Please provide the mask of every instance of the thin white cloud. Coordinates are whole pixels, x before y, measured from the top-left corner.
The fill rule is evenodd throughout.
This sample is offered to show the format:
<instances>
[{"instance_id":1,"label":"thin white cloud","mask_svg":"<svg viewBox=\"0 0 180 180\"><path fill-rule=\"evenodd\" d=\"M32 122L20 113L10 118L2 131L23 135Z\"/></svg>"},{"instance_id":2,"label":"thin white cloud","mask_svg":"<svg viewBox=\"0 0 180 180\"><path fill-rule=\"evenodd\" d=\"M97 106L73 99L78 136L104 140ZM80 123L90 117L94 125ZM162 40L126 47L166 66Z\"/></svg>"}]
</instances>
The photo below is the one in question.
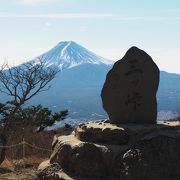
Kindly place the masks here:
<instances>
[{"instance_id":1,"label":"thin white cloud","mask_svg":"<svg viewBox=\"0 0 180 180\"><path fill-rule=\"evenodd\" d=\"M52 3L56 0L16 0L18 3L26 5L34 5L47 4Z\"/></svg>"},{"instance_id":2,"label":"thin white cloud","mask_svg":"<svg viewBox=\"0 0 180 180\"><path fill-rule=\"evenodd\" d=\"M104 18L108 18L112 20L121 21L158 21L163 21L167 23L170 22L175 22L176 25L179 21L180 23L180 16L172 17L154 17L156 16L150 17L151 16L147 17L143 16L142 18L141 16L135 17L134 16L124 17L116 14L112 14L104 13L105 14L99 13L54 13L36 14L26 14L14 13L4 12L0 12L0 18L37 18L56 19L96 19L100 18L100 19Z\"/></svg>"},{"instance_id":3,"label":"thin white cloud","mask_svg":"<svg viewBox=\"0 0 180 180\"><path fill-rule=\"evenodd\" d=\"M124 21L168 21L177 20L175 21L180 20L180 16L176 17L159 17L157 16L158 17L153 16L155 17L147 17L149 16L145 17L146 16L140 17L142 16L136 17L127 17L115 16L115 20Z\"/></svg>"},{"instance_id":4,"label":"thin white cloud","mask_svg":"<svg viewBox=\"0 0 180 180\"><path fill-rule=\"evenodd\" d=\"M44 18L61 19L80 19L84 18L86 19L91 18L89 19L94 18L103 18L114 17L114 15L112 14L104 14L88 13L64 13L48 14L22 14L14 13L0 12L0 18Z\"/></svg>"}]
</instances>

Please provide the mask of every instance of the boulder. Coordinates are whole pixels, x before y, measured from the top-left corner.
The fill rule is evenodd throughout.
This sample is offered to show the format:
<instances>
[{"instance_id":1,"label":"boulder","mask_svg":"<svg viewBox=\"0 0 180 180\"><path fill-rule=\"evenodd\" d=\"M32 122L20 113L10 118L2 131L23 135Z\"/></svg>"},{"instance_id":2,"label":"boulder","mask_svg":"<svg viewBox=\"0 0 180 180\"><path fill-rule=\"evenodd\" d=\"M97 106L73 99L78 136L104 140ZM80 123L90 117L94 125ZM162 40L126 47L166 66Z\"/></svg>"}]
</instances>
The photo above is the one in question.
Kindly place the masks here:
<instances>
[{"instance_id":1,"label":"boulder","mask_svg":"<svg viewBox=\"0 0 180 180\"><path fill-rule=\"evenodd\" d=\"M105 146L101 145L97 145L93 143L85 142L80 141L73 136L75 135L70 135L68 136L62 136L58 138L58 142L55 147L53 153L50 158L50 162L51 164L56 163L60 164L60 165L64 170L69 171L77 175L91 177L93 173L94 177L106 177L107 175L107 167L111 157L111 151Z\"/></svg>"},{"instance_id":2,"label":"boulder","mask_svg":"<svg viewBox=\"0 0 180 180\"><path fill-rule=\"evenodd\" d=\"M160 134L156 134L148 138L143 139L136 144L132 147L123 152L119 153L116 157L114 161L113 170L113 174L120 179L127 180L132 180L136 179L141 180L147 179L146 180L180 180L180 139L179 135L174 138L167 136L165 132L164 135Z\"/></svg>"},{"instance_id":3,"label":"boulder","mask_svg":"<svg viewBox=\"0 0 180 180\"><path fill-rule=\"evenodd\" d=\"M123 144L127 144L129 140L129 136L125 130L124 128L116 126L116 125L108 123L107 124L106 121L102 121L87 123L82 123L78 125L75 129L75 135L79 140L83 141L100 143L115 144L119 144L119 145Z\"/></svg>"},{"instance_id":4,"label":"boulder","mask_svg":"<svg viewBox=\"0 0 180 180\"><path fill-rule=\"evenodd\" d=\"M171 123L166 125L166 123L150 125L137 125L131 124L113 125L106 121L98 121L94 122L80 124L72 134L64 136L60 136L55 140L57 141L53 146L53 152L49 160L50 161L43 162L39 167L39 171L38 175L39 179L49 180L64 179L69 180L74 179L80 180L97 179L132 180L136 179L141 180L147 179L148 180L180 180L180 124ZM128 141L119 144L109 141L104 141L102 137L107 138L107 134L105 133L96 141L96 139L91 137L84 141L80 138L79 133L81 128L89 133L90 129L94 132L98 134L103 131L102 129L110 128L110 126L114 135L113 129L122 129L128 137ZM111 136L111 130L107 133ZM84 124L87 128L83 128ZM101 138L103 142L99 142ZM118 127L111 127L116 126Z\"/></svg>"},{"instance_id":5,"label":"boulder","mask_svg":"<svg viewBox=\"0 0 180 180\"><path fill-rule=\"evenodd\" d=\"M135 123L146 124L144 123L151 124L156 123L157 114L157 110L156 93L158 88L159 82L159 70L157 66L149 55L142 50L141 50L136 47L131 47L127 52L123 58L115 63L112 69L108 72L101 94L104 109L109 114L109 119L115 123Z\"/></svg>"}]
</instances>

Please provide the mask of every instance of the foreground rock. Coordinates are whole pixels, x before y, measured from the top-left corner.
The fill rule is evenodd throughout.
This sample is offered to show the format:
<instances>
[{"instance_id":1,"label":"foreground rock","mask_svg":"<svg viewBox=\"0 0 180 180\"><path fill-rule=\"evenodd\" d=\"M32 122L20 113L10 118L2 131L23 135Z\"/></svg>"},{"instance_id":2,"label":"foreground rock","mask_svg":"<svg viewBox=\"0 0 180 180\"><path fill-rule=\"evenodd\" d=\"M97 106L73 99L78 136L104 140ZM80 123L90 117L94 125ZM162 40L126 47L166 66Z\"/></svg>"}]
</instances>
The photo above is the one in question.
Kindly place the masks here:
<instances>
[{"instance_id":1,"label":"foreground rock","mask_svg":"<svg viewBox=\"0 0 180 180\"><path fill-rule=\"evenodd\" d=\"M93 122L89 123L81 123L75 130L75 135L79 140L83 141L101 143L112 144L116 144L120 145L123 144L127 144L129 140L129 135L126 130L122 127L119 127L115 125L109 123L109 121L105 121L101 120L103 121L98 121L94 123Z\"/></svg>"},{"instance_id":2,"label":"foreground rock","mask_svg":"<svg viewBox=\"0 0 180 180\"><path fill-rule=\"evenodd\" d=\"M159 69L148 54L141 50L136 47L131 47L127 52L123 58L115 63L113 67L107 75L106 80L103 87L101 95L103 103L103 107L108 114L110 119L115 123L156 123L157 114L157 110L156 93L158 88L159 82Z\"/></svg>"},{"instance_id":3,"label":"foreground rock","mask_svg":"<svg viewBox=\"0 0 180 180\"><path fill-rule=\"evenodd\" d=\"M43 163L39 167L39 173L38 175L39 179L64 179L68 180L73 179L81 180L86 179L100 179L141 180L180 180L180 129L179 124L171 124L143 125L136 125L130 124L120 125L113 125L106 121L97 121L99 122L84 123L79 125L72 134L58 137L53 143L53 152L49 160ZM115 140L110 143L114 134L120 134L119 139L115 136ZM102 139L104 135L106 139Z\"/></svg>"}]
</instances>

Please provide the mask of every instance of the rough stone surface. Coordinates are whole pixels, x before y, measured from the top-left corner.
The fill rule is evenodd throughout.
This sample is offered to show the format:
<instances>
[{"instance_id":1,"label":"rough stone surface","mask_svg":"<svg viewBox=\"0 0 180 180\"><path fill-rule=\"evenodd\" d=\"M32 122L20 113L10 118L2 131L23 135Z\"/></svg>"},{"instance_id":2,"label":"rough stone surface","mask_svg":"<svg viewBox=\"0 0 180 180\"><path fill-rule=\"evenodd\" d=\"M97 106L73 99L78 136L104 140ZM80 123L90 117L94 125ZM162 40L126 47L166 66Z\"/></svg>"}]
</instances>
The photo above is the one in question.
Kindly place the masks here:
<instances>
[{"instance_id":1,"label":"rough stone surface","mask_svg":"<svg viewBox=\"0 0 180 180\"><path fill-rule=\"evenodd\" d=\"M83 141L94 142L98 143L98 142L102 143L117 144L127 144L129 140L129 136L125 130L125 129L109 123L105 123L104 121L97 121L99 122L86 123L82 123L77 126L77 128L75 128L75 135L79 140Z\"/></svg>"},{"instance_id":2,"label":"rough stone surface","mask_svg":"<svg viewBox=\"0 0 180 180\"><path fill-rule=\"evenodd\" d=\"M127 52L123 58L115 63L113 67L107 75L105 83L103 87L101 95L103 103L103 107L108 114L111 121L115 123L155 123L157 116L157 110L156 93L158 88L159 82L159 69L153 61L151 57L143 51L135 47L131 47Z\"/></svg>"},{"instance_id":3,"label":"rough stone surface","mask_svg":"<svg viewBox=\"0 0 180 180\"><path fill-rule=\"evenodd\" d=\"M68 173L64 172L62 168L60 167L58 163L51 163L50 165L49 160L47 161L46 161L40 164L39 168L38 169L38 179L43 180L92 180L92 178L90 177L79 177L69 172ZM93 180L99 180L99 178L93 178Z\"/></svg>"},{"instance_id":4,"label":"rough stone surface","mask_svg":"<svg viewBox=\"0 0 180 180\"><path fill-rule=\"evenodd\" d=\"M77 180L99 179L119 180L132 180L136 179L141 180L180 180L180 123L169 123L171 124L164 123L165 124L145 125L141 125L125 124L117 126L117 128L122 128L129 136L129 141L125 144L117 144L94 142L85 142L78 140L74 131L71 135L58 137L54 146L53 152L50 158L50 160L43 163L39 166L39 171L38 175L39 179L50 180L48 179L57 180L63 179L70 180L74 179ZM90 127L94 127L98 126L98 128L111 127L113 126L108 122L100 122L92 123L85 124Z\"/></svg>"},{"instance_id":5,"label":"rough stone surface","mask_svg":"<svg viewBox=\"0 0 180 180\"><path fill-rule=\"evenodd\" d=\"M141 180L147 179L145 180L179 180L180 178L180 137L172 138L165 135L156 135L150 137L152 138L144 139L139 142L132 147L116 156L114 163L113 172L119 179L128 180L132 180L136 179Z\"/></svg>"},{"instance_id":6,"label":"rough stone surface","mask_svg":"<svg viewBox=\"0 0 180 180\"><path fill-rule=\"evenodd\" d=\"M106 174L107 170L106 169L108 161L109 160L107 160L111 153L107 147L103 146L99 146L92 143L84 142L82 142L78 140L73 136L75 135L71 135L67 136L62 136L58 138L58 142L55 147L53 153L50 158L50 163L59 163L63 169L68 170L72 172L77 175L92 176L93 173L96 177L104 177L108 174Z\"/></svg>"}]
</instances>

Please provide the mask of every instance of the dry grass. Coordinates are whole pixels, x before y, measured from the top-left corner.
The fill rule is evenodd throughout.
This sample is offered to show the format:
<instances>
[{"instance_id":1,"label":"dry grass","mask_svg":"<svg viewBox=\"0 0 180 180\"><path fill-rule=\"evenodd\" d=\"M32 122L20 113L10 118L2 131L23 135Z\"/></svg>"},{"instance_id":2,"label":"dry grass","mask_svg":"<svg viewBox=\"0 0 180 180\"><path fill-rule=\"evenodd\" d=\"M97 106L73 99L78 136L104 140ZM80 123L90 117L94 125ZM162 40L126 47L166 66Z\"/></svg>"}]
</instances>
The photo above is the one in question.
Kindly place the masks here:
<instances>
[{"instance_id":1,"label":"dry grass","mask_svg":"<svg viewBox=\"0 0 180 180\"><path fill-rule=\"evenodd\" d=\"M27 161L27 162L23 160L19 160L13 161L15 160L9 160L7 159L1 164L0 169L0 179L3 180L37 180L37 167L33 165L30 165L28 161L32 161L30 160Z\"/></svg>"},{"instance_id":2,"label":"dry grass","mask_svg":"<svg viewBox=\"0 0 180 180\"><path fill-rule=\"evenodd\" d=\"M7 159L7 157L1 165L0 166L1 171L3 169L7 171L8 172L13 172L18 171L22 169L31 168L37 168L40 163L46 160L48 159L46 158L47 159L43 158L42 158L35 156L31 156L30 158L30 156L27 158L17 160Z\"/></svg>"},{"instance_id":3,"label":"dry grass","mask_svg":"<svg viewBox=\"0 0 180 180\"><path fill-rule=\"evenodd\" d=\"M33 148L28 146L25 146L25 158L23 158L23 149L22 145L20 146L7 149L6 154L6 158L2 164L0 166L0 180L37 180L37 168L40 163L48 159L51 153L51 152ZM16 144L22 141L24 137L26 142L27 142L36 146L39 147L47 149L51 149L51 145L53 140L54 135L57 134L62 135L67 132L65 127L58 130L55 133L54 131L48 132L47 131L39 133L33 133L31 129L29 128L24 129L18 128L18 132L17 130L11 131L12 132L8 134L8 145Z\"/></svg>"},{"instance_id":4,"label":"dry grass","mask_svg":"<svg viewBox=\"0 0 180 180\"><path fill-rule=\"evenodd\" d=\"M23 147L21 144L20 146L9 148L7 148L6 153L6 158L4 162L0 165L0 174L2 170L3 171L13 171L11 172L18 171L24 168L33 168L37 169L38 165L45 160L47 160L50 156L52 152L40 149L33 148L29 146L25 145L25 157L23 157ZM22 142L23 139L30 144L37 147L46 149L51 150L52 141L55 134L63 135L66 131L67 129L66 128L62 128L56 131L46 131L38 133L34 132L32 132L31 128L28 128L24 129L18 128L18 131L11 131L8 136L8 145L19 144L17 143Z\"/></svg>"},{"instance_id":5,"label":"dry grass","mask_svg":"<svg viewBox=\"0 0 180 180\"><path fill-rule=\"evenodd\" d=\"M28 143L36 147L47 149L51 150L51 146L54 134L53 134L50 132L34 133L27 131L26 131L23 136L22 133L18 131L19 132L13 132L9 137L8 141L8 145L18 144L19 143L23 141L23 139ZM50 151L42 150L25 145L25 156L26 158L35 156L41 158L49 157L51 152ZM20 146L9 148L6 151L6 157L9 159L16 159L14 160L22 159L23 157L23 145L20 145Z\"/></svg>"},{"instance_id":6,"label":"dry grass","mask_svg":"<svg viewBox=\"0 0 180 180\"><path fill-rule=\"evenodd\" d=\"M41 148L45 149L44 150L36 148L31 147L27 145L25 145L25 157L33 157L46 158L50 156L51 152L50 153L51 150L53 138L55 134L63 135L66 131L68 129L62 128L55 131L44 131L39 133L35 132L32 131L32 129L27 127L28 128L22 129L23 128L18 128L18 132L17 130L11 131L8 135L8 140L7 145L10 145L17 144L23 141L23 139L28 143L34 146ZM23 157L23 146L21 145L19 146L11 148L8 148L6 152L6 157L10 159L22 159Z\"/></svg>"}]
</instances>

